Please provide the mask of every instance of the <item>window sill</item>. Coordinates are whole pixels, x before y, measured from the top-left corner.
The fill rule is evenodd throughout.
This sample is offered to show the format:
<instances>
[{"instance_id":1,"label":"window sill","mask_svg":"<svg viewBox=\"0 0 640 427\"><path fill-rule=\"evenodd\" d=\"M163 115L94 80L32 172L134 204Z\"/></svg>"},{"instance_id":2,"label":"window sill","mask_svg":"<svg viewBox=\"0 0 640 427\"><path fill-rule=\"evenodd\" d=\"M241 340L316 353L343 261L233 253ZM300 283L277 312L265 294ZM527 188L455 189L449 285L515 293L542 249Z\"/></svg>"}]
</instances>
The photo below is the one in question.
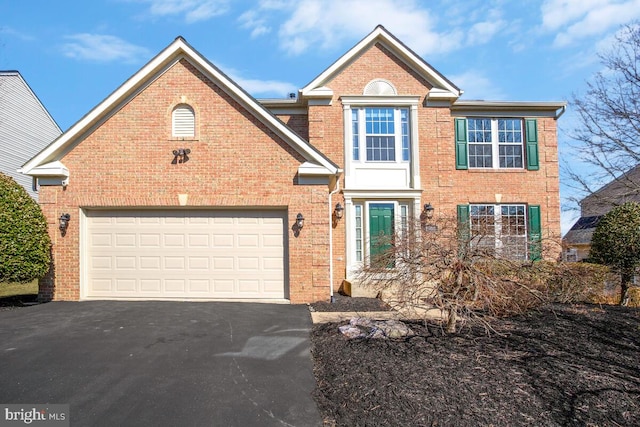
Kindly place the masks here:
<instances>
[{"instance_id":1,"label":"window sill","mask_svg":"<svg viewBox=\"0 0 640 427\"><path fill-rule=\"evenodd\" d=\"M167 141L172 142L178 141L191 142L198 142L199 140L199 138L191 137L172 137L167 139L169 140Z\"/></svg>"},{"instance_id":2,"label":"window sill","mask_svg":"<svg viewBox=\"0 0 640 427\"><path fill-rule=\"evenodd\" d=\"M529 172L527 169L521 168L469 168L468 171L474 173L524 173Z\"/></svg>"}]
</instances>

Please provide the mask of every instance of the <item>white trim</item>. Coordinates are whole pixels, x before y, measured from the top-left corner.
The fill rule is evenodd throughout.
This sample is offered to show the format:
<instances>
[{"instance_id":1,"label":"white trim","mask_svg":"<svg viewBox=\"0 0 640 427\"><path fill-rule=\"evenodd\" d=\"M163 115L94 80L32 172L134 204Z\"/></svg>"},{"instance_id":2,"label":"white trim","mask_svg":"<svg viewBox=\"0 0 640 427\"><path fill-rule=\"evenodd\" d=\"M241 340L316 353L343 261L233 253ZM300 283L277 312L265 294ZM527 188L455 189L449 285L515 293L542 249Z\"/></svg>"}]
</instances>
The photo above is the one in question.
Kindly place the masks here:
<instances>
[{"instance_id":1,"label":"white trim","mask_svg":"<svg viewBox=\"0 0 640 427\"><path fill-rule=\"evenodd\" d=\"M420 207L420 198L404 197L374 198L357 198L345 197L345 216L346 221L345 248L345 263L347 280L355 280L355 273L370 256L370 224L369 217L371 204L387 204L393 206L394 218L394 230L399 230L402 225L401 207L406 205L407 220L409 224L414 219L419 217ZM362 261L357 260L356 245L356 206L362 206Z\"/></svg>"},{"instance_id":2,"label":"white trim","mask_svg":"<svg viewBox=\"0 0 640 427\"><path fill-rule=\"evenodd\" d=\"M87 213L84 208L79 208L78 211L79 226L78 230L79 234L79 285L80 289L79 300L87 300L86 292L88 276L88 244L87 240L88 232L88 226Z\"/></svg>"},{"instance_id":3,"label":"white trim","mask_svg":"<svg viewBox=\"0 0 640 427\"><path fill-rule=\"evenodd\" d=\"M51 144L26 163L21 172L32 176L35 168L49 161L59 160L75 141L86 135L88 130L105 120L113 111L115 106L139 92L163 71L169 68L182 59L185 59L217 85L226 93L237 101L287 143L307 160L318 164L326 168L330 174L338 174L339 168L320 153L273 115L263 106L197 52L183 38L178 38L161 52L97 106Z\"/></svg>"},{"instance_id":4,"label":"white trim","mask_svg":"<svg viewBox=\"0 0 640 427\"><path fill-rule=\"evenodd\" d=\"M372 96L350 95L339 98L343 104L343 118L345 173L345 188L350 188L353 175L354 163L363 168L369 164L381 169L390 164L396 165L408 163L409 184L410 188L421 188L419 153L419 136L418 131L419 127L418 108L420 100L420 96ZM409 161L402 161L402 150L396 150L396 162L367 162L364 158L366 148L360 143L360 153L358 161L353 160L353 146L352 113L353 108L370 107L370 106L404 108L409 108L409 118L410 157ZM402 141L398 141L400 148L402 148ZM362 132L360 136L366 136ZM362 127L366 125L361 122Z\"/></svg>"},{"instance_id":5,"label":"white trim","mask_svg":"<svg viewBox=\"0 0 640 427\"><path fill-rule=\"evenodd\" d=\"M397 106L418 106L421 98L420 96L414 96L378 95L374 96L358 95L348 95L339 97L343 105L353 106Z\"/></svg>"},{"instance_id":6,"label":"white trim","mask_svg":"<svg viewBox=\"0 0 640 427\"><path fill-rule=\"evenodd\" d=\"M421 198L423 190L421 189L406 189L378 190L356 189L343 189L343 193L345 200L350 199L363 199L372 200L395 199L414 199L419 201Z\"/></svg>"},{"instance_id":7,"label":"white trim","mask_svg":"<svg viewBox=\"0 0 640 427\"><path fill-rule=\"evenodd\" d=\"M332 77L336 74L344 67L353 61L363 52L378 43L382 44L386 48L392 52L409 67L414 70L434 86L442 90L442 98L446 95L450 98L454 99L459 97L463 92L456 87L429 65L421 58L394 37L383 26L377 26L374 30L324 71L303 88L299 91L303 97L313 96L315 91L320 88L325 89L324 85L330 81Z\"/></svg>"}]
</instances>

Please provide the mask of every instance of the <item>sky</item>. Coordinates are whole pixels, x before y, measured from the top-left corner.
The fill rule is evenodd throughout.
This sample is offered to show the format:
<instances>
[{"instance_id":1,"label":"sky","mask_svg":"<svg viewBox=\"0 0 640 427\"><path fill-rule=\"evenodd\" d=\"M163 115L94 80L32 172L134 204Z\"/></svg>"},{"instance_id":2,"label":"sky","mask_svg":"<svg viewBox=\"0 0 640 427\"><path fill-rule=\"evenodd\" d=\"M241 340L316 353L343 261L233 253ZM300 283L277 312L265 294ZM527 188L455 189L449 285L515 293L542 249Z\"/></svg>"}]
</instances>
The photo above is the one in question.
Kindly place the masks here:
<instances>
[{"instance_id":1,"label":"sky","mask_svg":"<svg viewBox=\"0 0 640 427\"><path fill-rule=\"evenodd\" d=\"M584 93L587 80L602 68L597 55L610 47L620 26L640 18L640 0L254 0L27 0L0 0L0 70L18 70L64 132L180 35L198 51L256 98L283 98L303 87L379 25L383 26L465 92L463 100L548 101L570 101L573 95ZM573 163L569 132L579 124L570 106L559 122L560 161ZM565 233L579 215L566 200L572 193L563 176L560 190L563 198L562 228Z\"/></svg>"}]
</instances>

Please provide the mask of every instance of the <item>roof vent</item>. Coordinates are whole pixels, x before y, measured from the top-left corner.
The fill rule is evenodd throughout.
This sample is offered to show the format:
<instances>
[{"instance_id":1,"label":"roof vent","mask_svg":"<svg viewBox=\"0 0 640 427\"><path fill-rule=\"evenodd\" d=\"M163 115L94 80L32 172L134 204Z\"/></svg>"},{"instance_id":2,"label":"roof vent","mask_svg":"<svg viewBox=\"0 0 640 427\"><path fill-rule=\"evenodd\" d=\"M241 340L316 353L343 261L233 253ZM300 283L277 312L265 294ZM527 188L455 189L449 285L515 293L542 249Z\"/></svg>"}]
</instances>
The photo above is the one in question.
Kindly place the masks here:
<instances>
[{"instance_id":1,"label":"roof vent","mask_svg":"<svg viewBox=\"0 0 640 427\"><path fill-rule=\"evenodd\" d=\"M364 90L363 95L397 95L397 92L394 86L389 82L385 80L381 79L377 79L372 81L367 84Z\"/></svg>"}]
</instances>

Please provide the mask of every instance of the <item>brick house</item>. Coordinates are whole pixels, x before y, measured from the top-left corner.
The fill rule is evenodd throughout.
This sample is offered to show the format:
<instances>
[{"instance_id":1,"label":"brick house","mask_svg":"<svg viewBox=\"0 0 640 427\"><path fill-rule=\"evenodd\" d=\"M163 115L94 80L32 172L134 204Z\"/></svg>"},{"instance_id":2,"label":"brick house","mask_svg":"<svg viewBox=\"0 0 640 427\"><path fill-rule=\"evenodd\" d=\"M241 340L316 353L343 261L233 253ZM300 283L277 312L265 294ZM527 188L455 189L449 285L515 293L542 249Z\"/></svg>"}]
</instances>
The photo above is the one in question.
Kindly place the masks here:
<instances>
[{"instance_id":1,"label":"brick house","mask_svg":"<svg viewBox=\"0 0 640 427\"><path fill-rule=\"evenodd\" d=\"M462 91L380 25L291 98L257 101L180 38L176 40L54 142L23 167L23 172L40 180L40 202L49 222L53 241L54 269L41 283L41 297L62 300L95 299L225 299L307 302L329 299L345 279L350 279L372 251L369 236L393 232L395 227L420 216L427 203L440 215L457 215L475 222L490 218L496 229L496 246L510 240L513 256L522 258L539 256L528 252L528 241L560 233L556 121L566 105L558 102L505 102L459 101ZM59 231L60 217L67 228Z\"/></svg>"},{"instance_id":2,"label":"brick house","mask_svg":"<svg viewBox=\"0 0 640 427\"><path fill-rule=\"evenodd\" d=\"M621 175L584 198L579 202L581 215L563 238L563 258L567 261L582 261L590 256L591 242L592 236L602 216L614 208L628 202L635 202L640 203L640 164Z\"/></svg>"}]
</instances>

